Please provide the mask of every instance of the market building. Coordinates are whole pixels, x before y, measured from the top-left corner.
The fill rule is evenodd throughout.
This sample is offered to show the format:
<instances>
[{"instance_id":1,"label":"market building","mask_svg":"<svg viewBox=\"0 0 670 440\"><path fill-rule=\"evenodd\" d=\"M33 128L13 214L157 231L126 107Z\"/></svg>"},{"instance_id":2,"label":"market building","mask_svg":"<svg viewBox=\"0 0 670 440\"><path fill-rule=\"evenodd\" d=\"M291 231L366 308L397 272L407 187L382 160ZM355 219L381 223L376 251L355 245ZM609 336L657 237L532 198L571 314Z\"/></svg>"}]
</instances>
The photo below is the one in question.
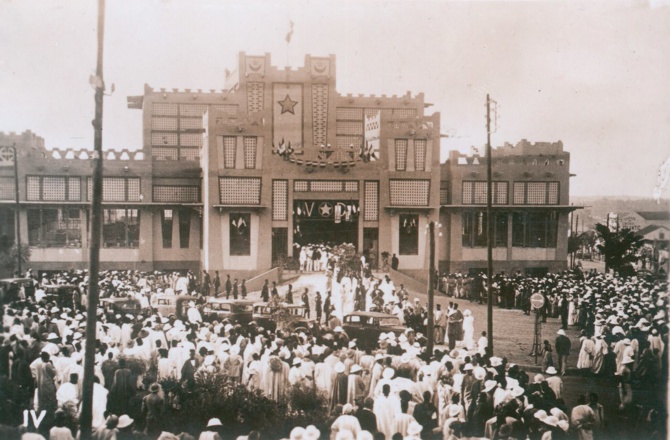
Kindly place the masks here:
<instances>
[{"instance_id":1,"label":"market building","mask_svg":"<svg viewBox=\"0 0 670 440\"><path fill-rule=\"evenodd\" d=\"M428 114L424 95L384 96L343 95L336 92L336 57L306 57L304 67L279 69L271 64L270 55L252 56L241 53L235 71L226 73L224 90L154 89L145 84L144 95L128 97L128 108L141 110L144 142L140 151L109 151L104 154L102 269L111 269L221 271L247 279L272 268L278 261L296 255L301 245L351 243L377 263L383 251L398 255L401 270L422 274L428 267L426 228L431 220L440 224L437 251L440 271L465 271L486 268L485 214L486 190L485 158L451 152L448 160L440 165L440 114ZM17 145L21 240L31 247L31 265L45 269L86 268L88 264L88 231L92 167L88 152L47 150L42 139L31 132L0 135L0 239L11 243L16 235L13 224L15 188L11 145ZM569 200L569 155L560 143L527 143L493 149L495 224L495 270L555 271L566 267Z\"/></svg>"}]
</instances>

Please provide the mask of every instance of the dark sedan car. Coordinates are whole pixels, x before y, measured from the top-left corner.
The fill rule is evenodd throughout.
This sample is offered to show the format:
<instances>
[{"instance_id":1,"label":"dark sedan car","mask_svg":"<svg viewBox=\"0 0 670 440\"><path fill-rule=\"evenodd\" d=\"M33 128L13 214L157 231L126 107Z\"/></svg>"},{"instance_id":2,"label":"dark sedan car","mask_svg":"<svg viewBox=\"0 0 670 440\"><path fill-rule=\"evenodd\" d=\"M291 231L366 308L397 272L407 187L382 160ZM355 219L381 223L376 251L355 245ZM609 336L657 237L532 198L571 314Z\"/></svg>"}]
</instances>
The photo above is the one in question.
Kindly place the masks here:
<instances>
[{"instance_id":1,"label":"dark sedan car","mask_svg":"<svg viewBox=\"0 0 670 440\"><path fill-rule=\"evenodd\" d=\"M397 316L378 312L371 312L357 311L344 317L342 326L350 340L357 339L357 346L363 349L376 347L381 333L387 333L391 332L398 336L406 331L407 327L402 326Z\"/></svg>"}]
</instances>

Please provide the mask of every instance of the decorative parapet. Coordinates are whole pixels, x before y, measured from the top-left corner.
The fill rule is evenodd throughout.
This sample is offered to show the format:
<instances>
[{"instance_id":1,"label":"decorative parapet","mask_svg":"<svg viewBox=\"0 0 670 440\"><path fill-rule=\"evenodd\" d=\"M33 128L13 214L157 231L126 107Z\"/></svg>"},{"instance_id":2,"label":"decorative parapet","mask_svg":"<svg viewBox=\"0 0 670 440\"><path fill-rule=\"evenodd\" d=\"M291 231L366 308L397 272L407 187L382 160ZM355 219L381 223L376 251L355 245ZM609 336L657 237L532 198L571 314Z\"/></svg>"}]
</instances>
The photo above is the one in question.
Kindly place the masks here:
<instances>
[{"instance_id":1,"label":"decorative parapet","mask_svg":"<svg viewBox=\"0 0 670 440\"><path fill-rule=\"evenodd\" d=\"M508 143L492 149L492 159L495 164L515 164L535 166L545 166L554 165L563 166L569 159L569 153L564 151L562 142L560 141L554 143L548 142L541 142L531 143L524 139L515 145ZM453 150L449 152L448 162L454 165L486 165L486 160L485 155L481 154L483 148L479 149L472 147L468 154Z\"/></svg>"}]
</instances>

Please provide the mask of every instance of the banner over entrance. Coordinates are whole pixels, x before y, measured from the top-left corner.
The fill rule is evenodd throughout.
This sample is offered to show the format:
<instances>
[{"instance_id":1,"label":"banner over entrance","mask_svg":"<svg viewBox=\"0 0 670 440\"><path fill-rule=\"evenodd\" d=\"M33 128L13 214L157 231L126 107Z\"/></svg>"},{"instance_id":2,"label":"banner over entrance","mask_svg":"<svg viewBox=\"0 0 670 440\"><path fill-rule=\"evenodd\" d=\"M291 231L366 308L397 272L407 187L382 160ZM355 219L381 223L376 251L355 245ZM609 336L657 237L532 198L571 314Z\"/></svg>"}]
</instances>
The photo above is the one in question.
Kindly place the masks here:
<instances>
[{"instance_id":1,"label":"banner over entrance","mask_svg":"<svg viewBox=\"0 0 670 440\"><path fill-rule=\"evenodd\" d=\"M287 147L289 143L294 150L303 150L303 88L302 84L273 83L273 144L276 148L283 142Z\"/></svg>"}]
</instances>

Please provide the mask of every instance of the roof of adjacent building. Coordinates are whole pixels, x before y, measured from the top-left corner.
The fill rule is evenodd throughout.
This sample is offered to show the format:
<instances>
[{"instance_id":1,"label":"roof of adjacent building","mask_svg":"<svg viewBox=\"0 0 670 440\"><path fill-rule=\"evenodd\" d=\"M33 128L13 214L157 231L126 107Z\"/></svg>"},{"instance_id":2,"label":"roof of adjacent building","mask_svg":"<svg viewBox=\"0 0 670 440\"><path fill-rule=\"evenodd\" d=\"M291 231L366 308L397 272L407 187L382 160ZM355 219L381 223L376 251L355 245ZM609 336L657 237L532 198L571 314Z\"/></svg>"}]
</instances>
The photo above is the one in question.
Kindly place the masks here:
<instances>
[{"instance_id":1,"label":"roof of adjacent building","mask_svg":"<svg viewBox=\"0 0 670 440\"><path fill-rule=\"evenodd\" d=\"M637 235L643 236L660 228L666 229L667 231L668 227L662 226L652 224L645 227L637 231Z\"/></svg>"},{"instance_id":2,"label":"roof of adjacent building","mask_svg":"<svg viewBox=\"0 0 670 440\"><path fill-rule=\"evenodd\" d=\"M664 221L670 221L670 212L666 211L636 211L638 215L649 221L659 220Z\"/></svg>"}]
</instances>

